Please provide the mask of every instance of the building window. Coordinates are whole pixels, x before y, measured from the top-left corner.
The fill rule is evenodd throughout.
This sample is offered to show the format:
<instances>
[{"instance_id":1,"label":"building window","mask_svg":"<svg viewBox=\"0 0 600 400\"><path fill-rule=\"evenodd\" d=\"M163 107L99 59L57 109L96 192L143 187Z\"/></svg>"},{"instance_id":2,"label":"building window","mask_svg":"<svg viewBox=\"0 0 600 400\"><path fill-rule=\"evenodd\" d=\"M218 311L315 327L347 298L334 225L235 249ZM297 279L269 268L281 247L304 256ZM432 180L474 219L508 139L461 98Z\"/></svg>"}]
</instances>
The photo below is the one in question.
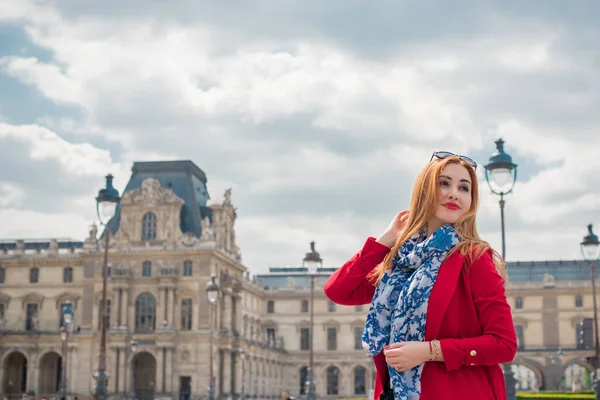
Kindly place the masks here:
<instances>
[{"instance_id":1,"label":"building window","mask_svg":"<svg viewBox=\"0 0 600 400\"><path fill-rule=\"evenodd\" d=\"M363 348L362 342L363 328L355 327L354 330L354 349L357 350L362 350Z\"/></svg>"},{"instance_id":2,"label":"building window","mask_svg":"<svg viewBox=\"0 0 600 400\"><path fill-rule=\"evenodd\" d=\"M32 283L38 283L39 277L39 268L35 267L30 269L29 278L29 282Z\"/></svg>"},{"instance_id":3,"label":"building window","mask_svg":"<svg viewBox=\"0 0 600 400\"><path fill-rule=\"evenodd\" d=\"M269 300L267 303L267 313L274 313L274 302L273 300Z\"/></svg>"},{"instance_id":4,"label":"building window","mask_svg":"<svg viewBox=\"0 0 600 400\"><path fill-rule=\"evenodd\" d=\"M25 326L26 331L30 331L39 329L39 325L38 304L32 303L26 305L26 328Z\"/></svg>"},{"instance_id":5,"label":"building window","mask_svg":"<svg viewBox=\"0 0 600 400\"><path fill-rule=\"evenodd\" d=\"M155 330L155 320L156 304L155 299L153 295L149 293L141 293L136 300L135 317L135 327L136 331L141 332L150 332Z\"/></svg>"},{"instance_id":6,"label":"building window","mask_svg":"<svg viewBox=\"0 0 600 400\"><path fill-rule=\"evenodd\" d=\"M522 325L516 325L515 328L517 340L517 345L519 350L521 350L525 348L524 337L524 326Z\"/></svg>"},{"instance_id":7,"label":"building window","mask_svg":"<svg viewBox=\"0 0 600 400\"><path fill-rule=\"evenodd\" d=\"M327 395L339 395L339 372L338 368L334 367L329 367L327 370Z\"/></svg>"},{"instance_id":8,"label":"building window","mask_svg":"<svg viewBox=\"0 0 600 400\"><path fill-rule=\"evenodd\" d=\"M183 266L183 276L192 276L192 261L188 260L185 260Z\"/></svg>"},{"instance_id":9,"label":"building window","mask_svg":"<svg viewBox=\"0 0 600 400\"><path fill-rule=\"evenodd\" d=\"M68 303L61 303L58 311L59 321L59 327L62 327L64 325L64 321L62 313L62 311L63 307Z\"/></svg>"},{"instance_id":10,"label":"building window","mask_svg":"<svg viewBox=\"0 0 600 400\"><path fill-rule=\"evenodd\" d=\"M4 323L1 326L0 324L0 328L4 329L5 328L4 313L5 305L4 303L0 303L0 322Z\"/></svg>"},{"instance_id":11,"label":"building window","mask_svg":"<svg viewBox=\"0 0 600 400\"><path fill-rule=\"evenodd\" d=\"M328 306L328 311L331 312L335 312L336 310L336 304L330 300L329 299Z\"/></svg>"},{"instance_id":12,"label":"building window","mask_svg":"<svg viewBox=\"0 0 600 400\"><path fill-rule=\"evenodd\" d=\"M243 337L247 337L248 331L248 316L246 315L244 315L243 320Z\"/></svg>"},{"instance_id":13,"label":"building window","mask_svg":"<svg viewBox=\"0 0 600 400\"><path fill-rule=\"evenodd\" d=\"M362 367L363 366L359 366L354 369L354 395L366 395L366 368Z\"/></svg>"},{"instance_id":14,"label":"building window","mask_svg":"<svg viewBox=\"0 0 600 400\"><path fill-rule=\"evenodd\" d=\"M303 351L308 351L309 349L309 342L310 332L309 328L301 328L300 331L300 350Z\"/></svg>"},{"instance_id":15,"label":"building window","mask_svg":"<svg viewBox=\"0 0 600 400\"><path fill-rule=\"evenodd\" d=\"M4 267L0 267L0 284L4 284L5 282L5 269Z\"/></svg>"},{"instance_id":16,"label":"building window","mask_svg":"<svg viewBox=\"0 0 600 400\"><path fill-rule=\"evenodd\" d=\"M106 329L110 329L110 325L111 303L111 299L106 299L106 312L105 319ZM102 299L100 299L98 303L98 330L102 329L101 325L102 317Z\"/></svg>"},{"instance_id":17,"label":"building window","mask_svg":"<svg viewBox=\"0 0 600 400\"><path fill-rule=\"evenodd\" d=\"M149 261L144 261L142 267L142 276L145 277L151 277L152 275L152 263Z\"/></svg>"},{"instance_id":18,"label":"building window","mask_svg":"<svg viewBox=\"0 0 600 400\"><path fill-rule=\"evenodd\" d=\"M271 345L275 345L276 337L276 333L275 328L267 328L266 331L267 339L266 337L267 343L267 344Z\"/></svg>"},{"instance_id":19,"label":"building window","mask_svg":"<svg viewBox=\"0 0 600 400\"><path fill-rule=\"evenodd\" d=\"M523 307L523 298L520 296L519 296L515 298L515 308L518 309L522 309Z\"/></svg>"},{"instance_id":20,"label":"building window","mask_svg":"<svg viewBox=\"0 0 600 400\"><path fill-rule=\"evenodd\" d=\"M359 305L355 306L355 311L358 312L363 312L364 308L364 306L362 305Z\"/></svg>"},{"instance_id":21,"label":"building window","mask_svg":"<svg viewBox=\"0 0 600 400\"><path fill-rule=\"evenodd\" d=\"M307 300L302 300L301 303L301 313L308 313L309 311L309 301Z\"/></svg>"},{"instance_id":22,"label":"building window","mask_svg":"<svg viewBox=\"0 0 600 400\"><path fill-rule=\"evenodd\" d=\"M181 306L181 330L188 331L192 329L192 314L193 312L192 299L182 299Z\"/></svg>"},{"instance_id":23,"label":"building window","mask_svg":"<svg viewBox=\"0 0 600 400\"><path fill-rule=\"evenodd\" d=\"M73 279L73 269L70 267L65 267L63 270L63 282L66 283L71 283Z\"/></svg>"},{"instance_id":24,"label":"building window","mask_svg":"<svg viewBox=\"0 0 600 400\"><path fill-rule=\"evenodd\" d=\"M587 318L582 321L576 325L577 343L577 349L592 349L594 340L593 337L593 318Z\"/></svg>"},{"instance_id":25,"label":"building window","mask_svg":"<svg viewBox=\"0 0 600 400\"><path fill-rule=\"evenodd\" d=\"M300 369L299 377L300 375L299 388L299 394L302 395L306 395L306 383L308 379L308 367L305 366Z\"/></svg>"},{"instance_id":26,"label":"building window","mask_svg":"<svg viewBox=\"0 0 600 400\"><path fill-rule=\"evenodd\" d=\"M576 295L575 298L575 307L578 308L582 308L583 306L583 297L580 295Z\"/></svg>"},{"instance_id":27,"label":"building window","mask_svg":"<svg viewBox=\"0 0 600 400\"><path fill-rule=\"evenodd\" d=\"M143 217L142 222L142 232L141 241L149 241L156 240L156 235L157 219L155 214L151 212L147 212Z\"/></svg>"},{"instance_id":28,"label":"building window","mask_svg":"<svg viewBox=\"0 0 600 400\"><path fill-rule=\"evenodd\" d=\"M329 327L328 329L327 327L327 347L328 351L333 351L337 350L337 328L333 327Z\"/></svg>"}]
</instances>

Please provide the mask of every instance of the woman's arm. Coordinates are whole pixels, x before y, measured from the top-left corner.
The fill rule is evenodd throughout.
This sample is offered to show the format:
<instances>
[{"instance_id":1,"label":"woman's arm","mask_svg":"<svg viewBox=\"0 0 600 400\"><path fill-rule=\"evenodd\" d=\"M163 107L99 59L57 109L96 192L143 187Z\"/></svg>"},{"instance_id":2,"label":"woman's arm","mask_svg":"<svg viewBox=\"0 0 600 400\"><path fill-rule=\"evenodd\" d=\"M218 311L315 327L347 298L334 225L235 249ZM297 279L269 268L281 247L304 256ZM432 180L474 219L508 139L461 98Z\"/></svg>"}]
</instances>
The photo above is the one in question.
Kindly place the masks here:
<instances>
[{"instance_id":1,"label":"woman's arm","mask_svg":"<svg viewBox=\"0 0 600 400\"><path fill-rule=\"evenodd\" d=\"M468 267L470 271L473 298L483 332L480 337L457 339L444 339L440 340L442 354L440 359L444 360L448 371L465 366L469 367L478 366L490 366L512 361L516 353L517 347L516 335L510 307L505 296L504 280L497 271L493 262L490 252L486 253Z\"/></svg>"},{"instance_id":2,"label":"woman's arm","mask_svg":"<svg viewBox=\"0 0 600 400\"><path fill-rule=\"evenodd\" d=\"M376 241L375 238L369 237L365 243L362 249L330 276L324 287L324 291L327 297L335 303L343 305L358 305L367 304L371 302L375 289L373 283L366 279L367 275L380 263L381 263L390 250L388 247Z\"/></svg>"}]
</instances>

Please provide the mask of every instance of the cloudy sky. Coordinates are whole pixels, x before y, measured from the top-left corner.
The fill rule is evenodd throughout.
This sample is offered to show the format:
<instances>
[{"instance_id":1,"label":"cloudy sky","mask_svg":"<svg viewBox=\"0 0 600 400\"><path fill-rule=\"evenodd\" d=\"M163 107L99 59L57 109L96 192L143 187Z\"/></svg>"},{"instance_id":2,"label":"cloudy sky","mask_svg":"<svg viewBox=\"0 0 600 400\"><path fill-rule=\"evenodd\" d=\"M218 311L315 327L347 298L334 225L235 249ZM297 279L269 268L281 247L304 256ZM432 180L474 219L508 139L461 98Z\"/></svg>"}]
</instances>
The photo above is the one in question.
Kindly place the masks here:
<instances>
[{"instance_id":1,"label":"cloudy sky","mask_svg":"<svg viewBox=\"0 0 600 400\"><path fill-rule=\"evenodd\" d=\"M94 194L103 184L103 174L113 172L118 189L124 189L133 161L191 159L207 173L210 196L217 201L229 186L238 209L237 234L246 265L256 274L270 267L298 264L314 239L327 267L338 265L355 252L368 235L378 235L397 211L406 208L415 176L436 149L468 154L483 165L494 150L494 140L501 136L520 171L514 193L506 197L507 260L575 259L588 222L600 225L600 112L600 29L597 22L600 6L596 0L562 1L456 1L250 0L205 1L195 0L102 0L0 0L0 238L84 237L95 216ZM497 197L490 193L481 174L480 234L500 250L500 217Z\"/></svg>"}]
</instances>

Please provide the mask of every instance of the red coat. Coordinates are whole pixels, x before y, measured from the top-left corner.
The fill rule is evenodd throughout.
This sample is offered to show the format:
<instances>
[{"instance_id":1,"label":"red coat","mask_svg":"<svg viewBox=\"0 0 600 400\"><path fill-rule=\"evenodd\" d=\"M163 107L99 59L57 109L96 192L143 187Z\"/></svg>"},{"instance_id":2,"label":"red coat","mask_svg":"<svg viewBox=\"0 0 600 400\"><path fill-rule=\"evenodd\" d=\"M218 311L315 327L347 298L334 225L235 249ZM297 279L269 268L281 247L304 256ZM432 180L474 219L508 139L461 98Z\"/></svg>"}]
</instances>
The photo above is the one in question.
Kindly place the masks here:
<instances>
[{"instance_id":1,"label":"red coat","mask_svg":"<svg viewBox=\"0 0 600 400\"><path fill-rule=\"evenodd\" d=\"M506 400L506 393L503 372L499 364L512 361L516 353L517 344L511 309L506 300L504 281L496 270L489 252L467 267L463 266L465 257L457 252L447 258L441 266L429 300L425 336L426 341L439 339L445 362L426 362L421 379L421 400L481 400ZM371 303L375 288L365 277L391 250L370 237L362 249L331 276L324 287L325 294L333 302L344 305L362 305ZM390 380L383 352L374 357L377 374L375 386L375 400L382 394L384 383Z\"/></svg>"}]
</instances>

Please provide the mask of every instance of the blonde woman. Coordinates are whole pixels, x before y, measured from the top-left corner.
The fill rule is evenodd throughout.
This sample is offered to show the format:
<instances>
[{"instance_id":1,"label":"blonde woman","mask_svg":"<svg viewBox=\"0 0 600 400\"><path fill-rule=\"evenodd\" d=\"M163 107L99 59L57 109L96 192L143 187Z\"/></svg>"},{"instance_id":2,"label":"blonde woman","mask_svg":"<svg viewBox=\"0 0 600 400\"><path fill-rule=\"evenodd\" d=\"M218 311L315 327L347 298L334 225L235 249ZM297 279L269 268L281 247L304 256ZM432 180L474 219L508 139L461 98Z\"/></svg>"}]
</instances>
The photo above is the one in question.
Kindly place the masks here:
<instances>
[{"instance_id":1,"label":"blonde woman","mask_svg":"<svg viewBox=\"0 0 600 400\"><path fill-rule=\"evenodd\" d=\"M325 286L325 293L334 302L345 305L371 304L363 337L363 344L373 356L376 368L375 399L448 400L507 399L502 369L498 364L512 361L517 349L516 335L505 293L505 264L499 255L478 236L475 222L479 198L475 163L472 159L447 152L436 152L415 181L409 209L399 213L379 238L368 238L362 249L332 275Z\"/></svg>"}]
</instances>

